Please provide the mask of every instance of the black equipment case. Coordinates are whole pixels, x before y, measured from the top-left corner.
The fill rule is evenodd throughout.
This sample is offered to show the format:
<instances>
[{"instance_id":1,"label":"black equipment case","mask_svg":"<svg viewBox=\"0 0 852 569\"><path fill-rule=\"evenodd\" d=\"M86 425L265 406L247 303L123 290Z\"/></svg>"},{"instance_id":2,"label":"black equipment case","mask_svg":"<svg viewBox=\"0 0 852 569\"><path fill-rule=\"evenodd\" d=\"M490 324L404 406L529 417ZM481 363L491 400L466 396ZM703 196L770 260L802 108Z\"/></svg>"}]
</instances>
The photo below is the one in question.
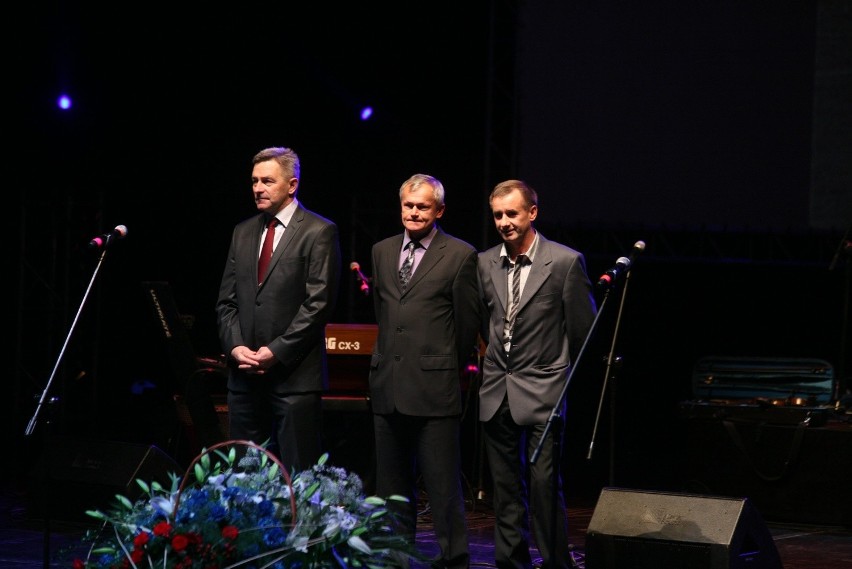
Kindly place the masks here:
<instances>
[{"instance_id":1,"label":"black equipment case","mask_svg":"<svg viewBox=\"0 0 852 569\"><path fill-rule=\"evenodd\" d=\"M693 368L692 379L692 390L694 399L680 404L681 414L687 417L702 417L726 419L748 419L777 424L800 424L820 426L833 414L837 388L833 365L824 360L809 358L719 357L702 357Z\"/></svg>"}]
</instances>

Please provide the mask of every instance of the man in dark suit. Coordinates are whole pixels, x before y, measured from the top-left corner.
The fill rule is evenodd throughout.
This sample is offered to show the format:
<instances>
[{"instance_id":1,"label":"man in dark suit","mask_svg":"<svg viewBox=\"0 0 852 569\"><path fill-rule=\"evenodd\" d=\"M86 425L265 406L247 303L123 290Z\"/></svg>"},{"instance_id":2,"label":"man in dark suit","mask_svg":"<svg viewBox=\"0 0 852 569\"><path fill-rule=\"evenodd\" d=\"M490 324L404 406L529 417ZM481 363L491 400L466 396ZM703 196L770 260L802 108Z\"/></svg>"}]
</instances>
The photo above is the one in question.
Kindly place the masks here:
<instances>
[{"instance_id":1,"label":"man in dark suit","mask_svg":"<svg viewBox=\"0 0 852 569\"><path fill-rule=\"evenodd\" d=\"M304 208L296 197L300 174L298 155L290 148L274 147L260 151L252 160L252 191L259 214L237 224L233 232L216 305L220 343L229 361L228 394L229 438L248 440L260 444L269 441L288 469L296 472L311 467L321 455L321 392L328 387L325 341L325 328L337 299L341 268L338 228L334 223ZM268 261L261 261L263 241L268 243ZM259 263L269 267L259 272Z\"/></svg>"},{"instance_id":2,"label":"man in dark suit","mask_svg":"<svg viewBox=\"0 0 852 569\"><path fill-rule=\"evenodd\" d=\"M474 352L479 324L479 307L476 264L477 252L472 246L443 232L437 225L445 210L443 184L432 176L416 174L402 184L399 194L404 232L376 243L372 249L374 304L378 327L378 334L371 360L369 380L375 435L377 466L376 490L379 496L402 495L411 501L399 512L402 527L397 528L414 542L416 530L417 469L422 476L429 502L440 552L433 566L462 569L470 565L461 476L460 439L461 394L460 381L469 357Z\"/></svg>"},{"instance_id":3,"label":"man in dark suit","mask_svg":"<svg viewBox=\"0 0 852 569\"><path fill-rule=\"evenodd\" d=\"M561 473L553 469L561 463L553 437L560 442L562 425L553 424L534 464L528 462L537 447L553 410L559 402L562 389L596 315L596 306L582 253L548 240L531 226L538 213L537 196L534 190L522 181L509 180L496 185L489 198L494 224L504 243L479 254L478 267L485 310L483 336L487 343L480 389L480 413L489 468L493 482L493 507L497 517L495 528L495 561L499 569L529 569L533 566L529 549L530 515L536 544L542 556L542 567L546 569L572 567Z\"/></svg>"}]
</instances>

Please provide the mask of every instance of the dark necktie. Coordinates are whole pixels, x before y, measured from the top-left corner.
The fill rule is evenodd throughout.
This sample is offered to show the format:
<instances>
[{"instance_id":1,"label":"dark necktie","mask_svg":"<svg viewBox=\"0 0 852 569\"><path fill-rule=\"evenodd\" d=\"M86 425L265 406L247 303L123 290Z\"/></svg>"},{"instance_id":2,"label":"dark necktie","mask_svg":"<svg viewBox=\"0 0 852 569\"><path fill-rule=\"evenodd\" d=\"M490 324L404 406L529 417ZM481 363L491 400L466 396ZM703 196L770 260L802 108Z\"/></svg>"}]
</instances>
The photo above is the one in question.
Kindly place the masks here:
<instances>
[{"instance_id":1,"label":"dark necktie","mask_svg":"<svg viewBox=\"0 0 852 569\"><path fill-rule=\"evenodd\" d=\"M521 271L526 255L520 254L512 267L512 281L511 296L509 300L509 307L504 325L504 344L510 342L512 338L516 318L520 299Z\"/></svg>"},{"instance_id":2,"label":"dark necktie","mask_svg":"<svg viewBox=\"0 0 852 569\"><path fill-rule=\"evenodd\" d=\"M275 229L278 223L278 219L273 217L268 223L265 237L258 262L258 284L262 283L264 278L265 278L268 267L272 255L275 235Z\"/></svg>"},{"instance_id":3,"label":"dark necktie","mask_svg":"<svg viewBox=\"0 0 852 569\"><path fill-rule=\"evenodd\" d=\"M405 289L411 278L414 259L414 254L416 249L419 245L419 242L413 240L408 243L407 247L408 251L406 259L404 261L399 273L400 282L403 289Z\"/></svg>"}]
</instances>

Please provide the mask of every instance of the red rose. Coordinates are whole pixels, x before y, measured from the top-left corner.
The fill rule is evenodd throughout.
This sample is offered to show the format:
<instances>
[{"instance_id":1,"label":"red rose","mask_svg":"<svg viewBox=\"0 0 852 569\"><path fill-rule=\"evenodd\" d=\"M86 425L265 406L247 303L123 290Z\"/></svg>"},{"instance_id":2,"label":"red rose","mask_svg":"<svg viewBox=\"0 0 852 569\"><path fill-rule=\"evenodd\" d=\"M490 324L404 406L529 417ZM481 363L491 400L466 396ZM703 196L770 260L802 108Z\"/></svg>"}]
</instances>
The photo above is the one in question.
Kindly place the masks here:
<instances>
[{"instance_id":1,"label":"red rose","mask_svg":"<svg viewBox=\"0 0 852 569\"><path fill-rule=\"evenodd\" d=\"M79 559L74 559L72 566L72 569L85 569L85 565L83 561Z\"/></svg>"},{"instance_id":2,"label":"red rose","mask_svg":"<svg viewBox=\"0 0 852 569\"><path fill-rule=\"evenodd\" d=\"M150 535L146 532L141 532L135 536L133 541L134 547L138 549L142 549L149 541Z\"/></svg>"},{"instance_id":3,"label":"red rose","mask_svg":"<svg viewBox=\"0 0 852 569\"><path fill-rule=\"evenodd\" d=\"M224 538L230 540L236 539L239 533L239 529L233 525L228 525L223 527L221 533Z\"/></svg>"},{"instance_id":4,"label":"red rose","mask_svg":"<svg viewBox=\"0 0 852 569\"><path fill-rule=\"evenodd\" d=\"M189 544L189 540L186 535L182 534L178 534L172 538L171 544L173 549L177 552L183 551Z\"/></svg>"},{"instance_id":5,"label":"red rose","mask_svg":"<svg viewBox=\"0 0 852 569\"><path fill-rule=\"evenodd\" d=\"M165 537L169 536L172 530L171 526L168 522L164 521L154 525L153 532L155 536Z\"/></svg>"},{"instance_id":6,"label":"red rose","mask_svg":"<svg viewBox=\"0 0 852 569\"><path fill-rule=\"evenodd\" d=\"M139 563L143 560L144 556L144 551L140 550L142 549L138 549L133 551L132 551L130 555L131 559L134 563Z\"/></svg>"}]
</instances>

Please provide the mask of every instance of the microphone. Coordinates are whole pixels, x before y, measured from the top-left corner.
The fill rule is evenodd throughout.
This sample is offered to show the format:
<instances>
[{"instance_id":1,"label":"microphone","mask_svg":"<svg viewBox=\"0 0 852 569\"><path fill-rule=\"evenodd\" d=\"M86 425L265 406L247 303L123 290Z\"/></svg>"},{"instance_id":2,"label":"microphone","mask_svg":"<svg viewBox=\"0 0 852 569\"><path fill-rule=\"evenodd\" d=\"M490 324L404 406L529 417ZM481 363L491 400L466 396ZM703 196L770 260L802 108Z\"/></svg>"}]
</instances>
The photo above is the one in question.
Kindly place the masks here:
<instances>
[{"instance_id":1,"label":"microphone","mask_svg":"<svg viewBox=\"0 0 852 569\"><path fill-rule=\"evenodd\" d=\"M636 256L644 250L646 245L645 242L640 240L635 243L631 252L630 257L621 257L617 259L615 266L606 271L598 280L597 285L602 287L606 287L610 286L629 270L635 260Z\"/></svg>"},{"instance_id":2,"label":"microphone","mask_svg":"<svg viewBox=\"0 0 852 569\"><path fill-rule=\"evenodd\" d=\"M609 269L604 273L601 276L598 280L597 285L603 287L607 287L613 284L625 272L630 269L631 261L628 257L621 257L617 259L615 266Z\"/></svg>"},{"instance_id":3,"label":"microphone","mask_svg":"<svg viewBox=\"0 0 852 569\"><path fill-rule=\"evenodd\" d=\"M359 263L354 261L350 263L350 269L356 273L356 277L360 285L360 289L365 295L369 295L369 279L361 272Z\"/></svg>"},{"instance_id":4,"label":"microphone","mask_svg":"<svg viewBox=\"0 0 852 569\"><path fill-rule=\"evenodd\" d=\"M126 237L128 230L125 225L118 225L110 232L94 238L87 244L90 249L99 249L108 247L113 241Z\"/></svg>"}]
</instances>

